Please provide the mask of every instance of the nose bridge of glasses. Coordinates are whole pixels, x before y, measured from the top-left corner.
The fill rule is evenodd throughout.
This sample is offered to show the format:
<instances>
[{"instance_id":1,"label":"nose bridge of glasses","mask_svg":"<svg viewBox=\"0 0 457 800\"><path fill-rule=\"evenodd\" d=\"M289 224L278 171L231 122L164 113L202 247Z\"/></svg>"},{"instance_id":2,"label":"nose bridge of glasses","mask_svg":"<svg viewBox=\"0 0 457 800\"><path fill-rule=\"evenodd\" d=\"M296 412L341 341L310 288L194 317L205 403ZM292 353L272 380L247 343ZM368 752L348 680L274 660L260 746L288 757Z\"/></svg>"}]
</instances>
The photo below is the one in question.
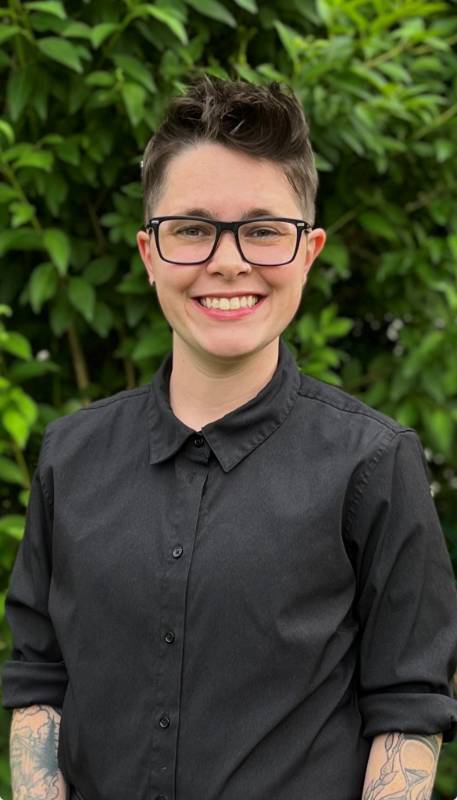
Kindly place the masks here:
<instances>
[{"instance_id":1,"label":"nose bridge of glasses","mask_svg":"<svg viewBox=\"0 0 457 800\"><path fill-rule=\"evenodd\" d=\"M229 241L229 251L233 256L233 247L237 252L240 260L244 260L238 246L237 235L237 230L239 223L235 222L220 222L214 227L218 228L218 237L216 233L215 251L213 252L213 258L217 251L220 251L224 249L224 234L233 234L225 237L225 242Z\"/></svg>"}]
</instances>

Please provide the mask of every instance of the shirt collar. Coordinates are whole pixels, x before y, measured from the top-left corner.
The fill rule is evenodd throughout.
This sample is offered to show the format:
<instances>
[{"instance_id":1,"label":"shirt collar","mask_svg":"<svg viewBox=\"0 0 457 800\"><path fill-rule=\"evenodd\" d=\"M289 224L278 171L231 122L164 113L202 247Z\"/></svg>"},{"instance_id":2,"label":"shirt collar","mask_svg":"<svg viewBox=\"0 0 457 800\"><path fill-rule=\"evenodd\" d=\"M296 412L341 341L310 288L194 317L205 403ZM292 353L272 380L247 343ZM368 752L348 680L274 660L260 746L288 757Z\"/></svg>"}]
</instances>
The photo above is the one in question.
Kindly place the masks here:
<instances>
[{"instance_id":1,"label":"shirt collar","mask_svg":"<svg viewBox=\"0 0 457 800\"><path fill-rule=\"evenodd\" d=\"M227 472L270 436L286 419L296 400L300 383L300 373L291 353L280 337L278 363L272 378L251 400L217 420L204 426L200 432L215 454L223 470ZM150 434L150 464L159 463L174 455L191 435L196 435L194 431L175 416L169 404L169 383L172 366L172 352L165 358L151 381L148 399L148 418Z\"/></svg>"}]
</instances>

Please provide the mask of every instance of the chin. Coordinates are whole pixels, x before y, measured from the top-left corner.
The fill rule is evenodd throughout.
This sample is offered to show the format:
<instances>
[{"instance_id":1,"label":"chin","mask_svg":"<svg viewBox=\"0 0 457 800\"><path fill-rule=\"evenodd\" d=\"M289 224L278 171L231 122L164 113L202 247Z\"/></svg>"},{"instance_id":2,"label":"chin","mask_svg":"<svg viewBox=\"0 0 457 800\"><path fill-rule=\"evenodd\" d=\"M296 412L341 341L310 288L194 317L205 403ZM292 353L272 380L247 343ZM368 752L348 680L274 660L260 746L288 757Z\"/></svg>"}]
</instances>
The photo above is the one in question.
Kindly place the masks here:
<instances>
[{"instance_id":1,"label":"chin","mask_svg":"<svg viewBox=\"0 0 457 800\"><path fill-rule=\"evenodd\" d=\"M222 358L237 358L248 355L262 348L262 344L252 337L235 337L232 335L220 339L216 335L208 341L199 341L200 348L206 352L210 356Z\"/></svg>"}]
</instances>

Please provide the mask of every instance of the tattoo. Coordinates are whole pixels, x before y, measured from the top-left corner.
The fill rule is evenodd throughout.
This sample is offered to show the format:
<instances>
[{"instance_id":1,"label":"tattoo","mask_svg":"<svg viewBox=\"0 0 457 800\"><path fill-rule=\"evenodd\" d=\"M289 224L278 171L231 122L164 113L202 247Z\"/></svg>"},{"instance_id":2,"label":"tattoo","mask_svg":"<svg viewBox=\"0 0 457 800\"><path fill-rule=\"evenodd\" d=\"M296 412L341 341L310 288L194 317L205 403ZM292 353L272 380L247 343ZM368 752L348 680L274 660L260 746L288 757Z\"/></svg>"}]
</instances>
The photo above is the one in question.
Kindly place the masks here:
<instances>
[{"instance_id":1,"label":"tattoo","mask_svg":"<svg viewBox=\"0 0 457 800\"><path fill-rule=\"evenodd\" d=\"M62 795L60 787L62 779L58 769L57 756L60 722L59 714L49 706L36 705L28 707L15 709L11 730L10 745L11 775L14 800L30 800L35 797L44 800L59 800Z\"/></svg>"},{"instance_id":2,"label":"tattoo","mask_svg":"<svg viewBox=\"0 0 457 800\"><path fill-rule=\"evenodd\" d=\"M362 800L430 800L433 788L436 769L441 743L441 735L424 735L393 733L385 736L385 749L387 757L380 770L380 777L376 780L371 781L364 793ZM418 768L412 765L418 761L427 768ZM426 747L417 748L417 743Z\"/></svg>"}]
</instances>

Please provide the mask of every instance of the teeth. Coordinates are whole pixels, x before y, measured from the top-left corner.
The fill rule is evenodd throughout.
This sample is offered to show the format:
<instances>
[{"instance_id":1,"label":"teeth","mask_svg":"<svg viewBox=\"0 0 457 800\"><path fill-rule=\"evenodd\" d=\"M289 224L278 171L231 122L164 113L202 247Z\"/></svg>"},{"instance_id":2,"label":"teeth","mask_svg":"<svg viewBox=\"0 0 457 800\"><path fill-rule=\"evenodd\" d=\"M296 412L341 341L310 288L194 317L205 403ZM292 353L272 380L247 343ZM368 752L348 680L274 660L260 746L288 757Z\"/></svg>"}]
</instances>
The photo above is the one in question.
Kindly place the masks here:
<instances>
[{"instance_id":1,"label":"teeth","mask_svg":"<svg viewBox=\"0 0 457 800\"><path fill-rule=\"evenodd\" d=\"M240 308L253 307L258 301L260 296L250 295L245 296L230 298L217 298L205 297L199 298L199 302L206 307L224 310L235 310Z\"/></svg>"}]
</instances>

